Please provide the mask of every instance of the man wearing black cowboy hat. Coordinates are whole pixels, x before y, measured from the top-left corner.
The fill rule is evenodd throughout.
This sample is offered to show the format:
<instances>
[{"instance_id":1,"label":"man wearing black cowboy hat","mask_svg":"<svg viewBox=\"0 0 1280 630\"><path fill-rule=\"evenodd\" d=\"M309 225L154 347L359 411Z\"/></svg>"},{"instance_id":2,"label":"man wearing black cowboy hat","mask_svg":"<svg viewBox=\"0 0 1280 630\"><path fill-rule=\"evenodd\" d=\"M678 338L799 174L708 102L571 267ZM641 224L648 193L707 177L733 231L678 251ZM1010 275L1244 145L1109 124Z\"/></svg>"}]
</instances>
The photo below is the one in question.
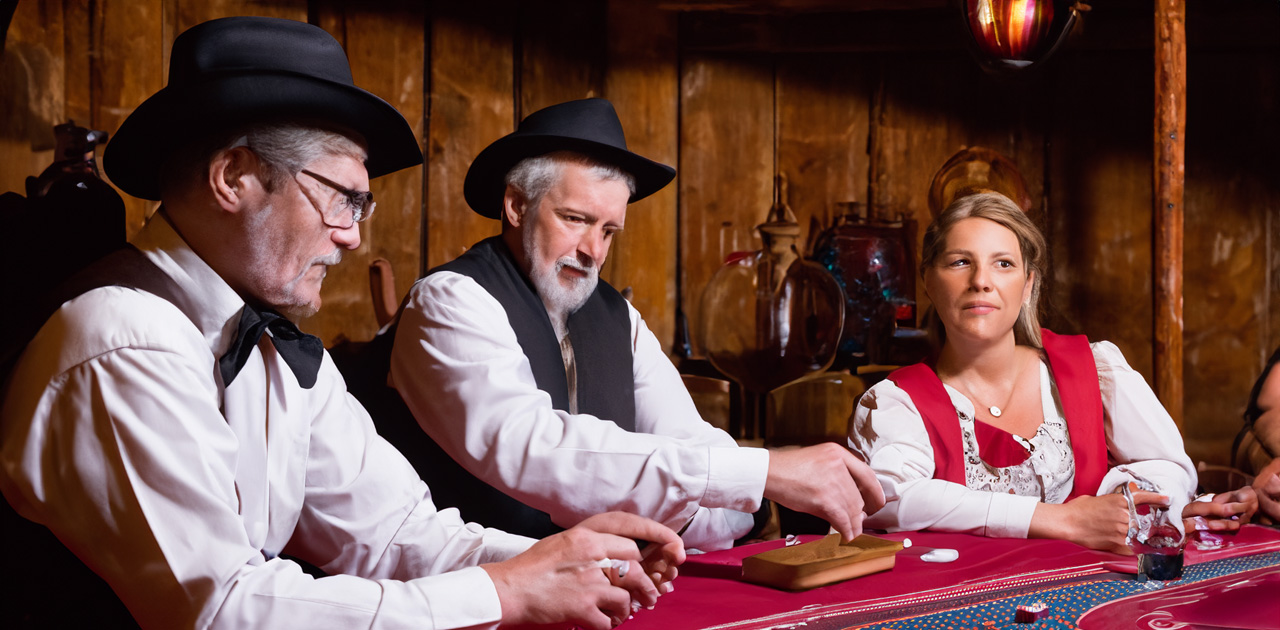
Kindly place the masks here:
<instances>
[{"instance_id":1,"label":"man wearing black cowboy hat","mask_svg":"<svg viewBox=\"0 0 1280 630\"><path fill-rule=\"evenodd\" d=\"M137 624L146 627L446 628L567 621L596 629L618 624L638 605L652 605L684 553L677 536L666 527L631 514L608 514L553 539L538 542L463 522L455 510L436 511L427 487L400 454L376 434L368 415L352 397L318 339L302 334L288 319L317 310L326 268L360 243L359 225L374 209L368 178L419 164L422 156L408 124L391 106L353 84L342 47L324 31L308 24L267 18L226 18L193 27L173 43L169 84L128 117L105 152L105 170L125 192L164 204L129 247L90 267L33 337L11 373L0 414L0 489L16 513L43 525L117 596ZM58 573L38 581L51 556L38 556L8 577L37 584L34 601L7 601L8 627L116 627L124 610L84 610L86 600ZM655 541L659 552L629 572L623 569L642 559L635 540ZM330 576L314 579L282 553L317 566Z\"/></svg>"},{"instance_id":2,"label":"man wearing black cowboy hat","mask_svg":"<svg viewBox=\"0 0 1280 630\"><path fill-rule=\"evenodd\" d=\"M435 494L439 505L459 506L464 516L527 535L542 536L612 509L650 517L682 531L686 545L704 550L724 548L761 526L763 497L824 518L848 539L860 532L862 516L883 504L881 489L870 469L840 445L830 444L783 452L738 447L730 436L701 420L678 374L635 309L597 275L613 241L625 227L627 204L656 192L673 180L674 169L629 152L613 106L601 98L557 104L529 115L515 131L482 150L468 171L463 192L476 213L502 221L502 235L481 241L457 259L432 271L414 286L398 319L390 370L391 380L428 437L396 426L387 430L427 480L467 478ZM394 419L374 413L380 428Z\"/></svg>"}]
</instances>

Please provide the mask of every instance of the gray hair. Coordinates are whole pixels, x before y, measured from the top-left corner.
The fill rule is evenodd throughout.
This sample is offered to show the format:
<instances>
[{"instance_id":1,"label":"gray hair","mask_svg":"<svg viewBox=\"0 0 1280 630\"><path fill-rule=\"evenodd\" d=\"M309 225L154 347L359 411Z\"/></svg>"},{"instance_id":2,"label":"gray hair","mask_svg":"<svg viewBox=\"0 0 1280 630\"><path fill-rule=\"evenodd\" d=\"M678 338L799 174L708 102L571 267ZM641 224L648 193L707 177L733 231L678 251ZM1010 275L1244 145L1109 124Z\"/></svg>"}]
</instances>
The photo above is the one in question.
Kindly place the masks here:
<instances>
[{"instance_id":1,"label":"gray hair","mask_svg":"<svg viewBox=\"0 0 1280 630\"><path fill-rule=\"evenodd\" d=\"M1016 344L1042 348L1041 331L1038 315L1040 294L1047 252L1047 243L1042 233L1018 205L1002 194L995 192L983 192L958 198L933 220L927 229L923 238L920 272L922 276L933 267L946 245L946 238L953 227L963 219L974 217L988 219L1010 230L1017 238L1021 255L1028 275L1034 274L1029 302L1020 309L1014 328ZM931 337L939 347L945 340L945 330L932 308L926 318L926 325Z\"/></svg>"},{"instance_id":2,"label":"gray hair","mask_svg":"<svg viewBox=\"0 0 1280 630\"><path fill-rule=\"evenodd\" d=\"M162 193L197 181L203 178L213 157L222 151L242 146L247 147L258 156L264 168L263 185L267 192L273 192L306 165L318 159L331 156L348 157L364 162L367 158L367 151L357 140L336 131L290 122L253 125L207 136L174 151L162 175Z\"/></svg>"},{"instance_id":3,"label":"gray hair","mask_svg":"<svg viewBox=\"0 0 1280 630\"><path fill-rule=\"evenodd\" d=\"M509 170L505 179L506 184L514 188L523 198L528 209L535 210L540 204L542 198L558 180L565 164L577 164L587 167L590 173L604 181L621 181L625 182L631 195L635 194L636 186L634 176L617 166L596 159L590 156L572 151L563 150L523 159Z\"/></svg>"}]
</instances>

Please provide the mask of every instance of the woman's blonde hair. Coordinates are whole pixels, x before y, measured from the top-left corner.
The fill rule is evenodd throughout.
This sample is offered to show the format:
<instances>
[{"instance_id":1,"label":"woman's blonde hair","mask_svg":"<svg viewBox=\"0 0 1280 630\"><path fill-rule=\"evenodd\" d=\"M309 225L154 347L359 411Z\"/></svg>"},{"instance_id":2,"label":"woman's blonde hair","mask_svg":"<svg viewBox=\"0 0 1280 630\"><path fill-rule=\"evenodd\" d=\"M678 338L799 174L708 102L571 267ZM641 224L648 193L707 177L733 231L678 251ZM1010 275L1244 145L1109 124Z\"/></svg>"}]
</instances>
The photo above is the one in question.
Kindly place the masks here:
<instances>
[{"instance_id":1,"label":"woman's blonde hair","mask_svg":"<svg viewBox=\"0 0 1280 630\"><path fill-rule=\"evenodd\" d=\"M1038 308L1047 248L1045 238L1037 227L1013 201L998 192L983 192L960 197L953 202L927 227L923 240L920 272L922 277L932 268L943 251L949 231L961 220L974 217L990 220L1010 230L1017 238L1027 275L1034 274L1029 302L1021 307L1014 329L1016 343L1037 348L1042 347ZM945 329L931 306L925 318L930 337L939 349L945 341Z\"/></svg>"}]
</instances>

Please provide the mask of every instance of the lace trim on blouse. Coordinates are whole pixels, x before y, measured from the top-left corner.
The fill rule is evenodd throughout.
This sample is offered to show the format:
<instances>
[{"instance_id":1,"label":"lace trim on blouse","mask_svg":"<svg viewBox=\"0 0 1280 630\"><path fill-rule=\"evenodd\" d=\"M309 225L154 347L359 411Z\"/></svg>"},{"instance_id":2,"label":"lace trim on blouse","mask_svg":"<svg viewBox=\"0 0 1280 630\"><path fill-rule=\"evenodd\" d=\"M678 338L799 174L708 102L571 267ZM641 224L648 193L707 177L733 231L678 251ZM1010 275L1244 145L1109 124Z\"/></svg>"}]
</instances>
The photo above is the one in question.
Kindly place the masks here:
<instances>
[{"instance_id":1,"label":"lace trim on blouse","mask_svg":"<svg viewBox=\"0 0 1280 630\"><path fill-rule=\"evenodd\" d=\"M1014 434L1014 439L1031 453L1028 459L1020 464L1003 468L990 465L980 459L975 427L972 402L950 386L946 386L951 396L969 402L968 409L958 408L965 458L966 486L973 490L1004 493L1035 497L1041 501L1051 503L1062 503L1070 493L1074 479L1074 459L1068 429L1055 384L1050 376L1047 364L1042 355L1040 363L1043 422L1030 440Z\"/></svg>"}]
</instances>

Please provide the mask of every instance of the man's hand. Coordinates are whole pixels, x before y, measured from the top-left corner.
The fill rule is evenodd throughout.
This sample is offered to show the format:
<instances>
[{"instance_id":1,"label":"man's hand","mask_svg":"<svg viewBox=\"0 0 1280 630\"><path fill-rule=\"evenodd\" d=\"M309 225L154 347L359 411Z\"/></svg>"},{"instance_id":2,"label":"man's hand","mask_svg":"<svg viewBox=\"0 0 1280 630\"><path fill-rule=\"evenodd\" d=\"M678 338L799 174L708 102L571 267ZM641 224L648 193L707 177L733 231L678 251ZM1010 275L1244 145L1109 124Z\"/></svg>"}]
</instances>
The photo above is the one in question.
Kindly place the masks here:
<instances>
[{"instance_id":1,"label":"man's hand","mask_svg":"<svg viewBox=\"0 0 1280 630\"><path fill-rule=\"evenodd\" d=\"M848 541L861 534L864 515L878 511L884 504L883 491L872 469L841 445L833 442L804 448L770 451L764 496L791 509L815 515L825 520Z\"/></svg>"},{"instance_id":2,"label":"man's hand","mask_svg":"<svg viewBox=\"0 0 1280 630\"><path fill-rule=\"evenodd\" d=\"M1280 523L1280 457L1274 459L1258 473L1252 485L1257 495L1259 513L1259 521L1265 524Z\"/></svg>"},{"instance_id":3,"label":"man's hand","mask_svg":"<svg viewBox=\"0 0 1280 630\"><path fill-rule=\"evenodd\" d=\"M641 606L653 607L660 593L670 589L669 581L675 577L676 568L685 558L683 543L670 529L654 521L626 513L612 512L591 517L573 528L535 543L529 550L504 562L482 565L494 582L502 607L503 624L533 624L572 623L591 630L606 630L623 622L631 615L633 600ZM631 561L624 578L618 570L600 568L602 558ZM651 541L643 557L634 540Z\"/></svg>"},{"instance_id":4,"label":"man's hand","mask_svg":"<svg viewBox=\"0 0 1280 630\"><path fill-rule=\"evenodd\" d=\"M1203 517L1210 532L1222 532L1235 531L1250 520L1259 507L1259 498L1253 487L1246 486L1233 492L1215 494L1210 501L1194 501L1186 505L1182 514L1185 532L1189 534L1196 530L1194 517Z\"/></svg>"},{"instance_id":5,"label":"man's hand","mask_svg":"<svg viewBox=\"0 0 1280 630\"><path fill-rule=\"evenodd\" d=\"M1126 555L1134 555L1126 541L1130 520L1127 502L1124 495L1113 493L1101 496L1081 496L1063 504L1041 503L1036 506L1029 531L1029 537L1063 539L1094 549ZM1137 491L1132 493L1135 505L1150 504L1165 507L1169 505L1168 497L1153 492Z\"/></svg>"}]
</instances>

